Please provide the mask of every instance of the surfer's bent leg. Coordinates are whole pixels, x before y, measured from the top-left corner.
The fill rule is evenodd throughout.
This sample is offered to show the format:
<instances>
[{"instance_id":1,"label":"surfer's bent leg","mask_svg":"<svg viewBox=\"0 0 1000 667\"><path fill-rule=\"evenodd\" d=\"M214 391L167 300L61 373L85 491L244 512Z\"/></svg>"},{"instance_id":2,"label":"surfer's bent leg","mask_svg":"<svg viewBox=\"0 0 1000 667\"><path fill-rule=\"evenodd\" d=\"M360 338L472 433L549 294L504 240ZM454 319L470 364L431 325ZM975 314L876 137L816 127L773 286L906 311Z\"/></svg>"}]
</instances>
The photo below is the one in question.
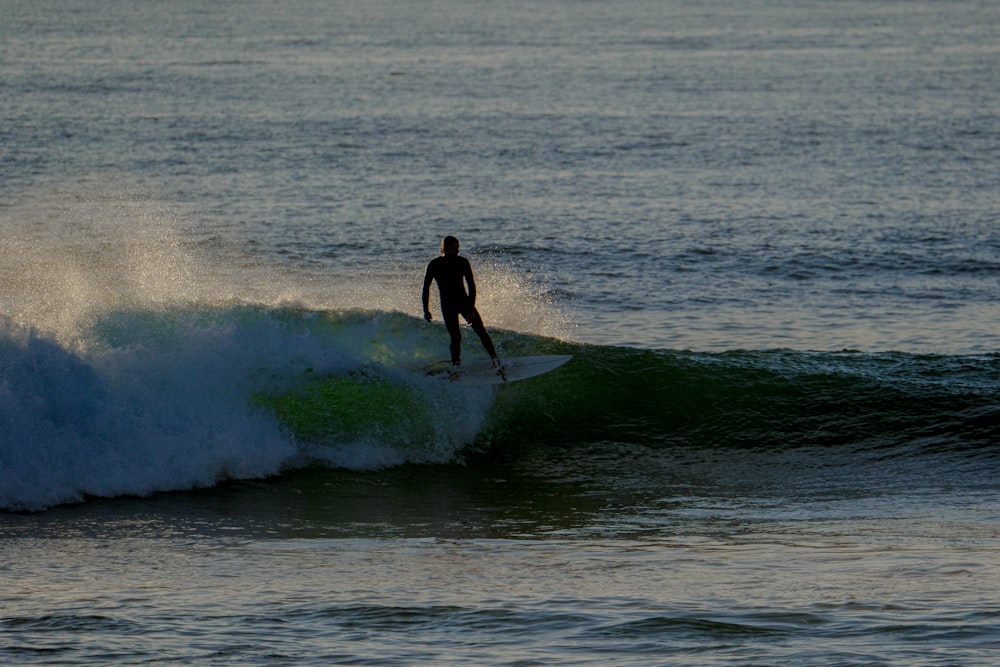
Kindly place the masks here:
<instances>
[{"instance_id":1,"label":"surfer's bent leg","mask_svg":"<svg viewBox=\"0 0 1000 667\"><path fill-rule=\"evenodd\" d=\"M459 323L459 313L456 311L448 311L442 310L442 316L451 339L450 344L451 359L453 364L459 364L461 359L461 329Z\"/></svg>"},{"instance_id":2,"label":"surfer's bent leg","mask_svg":"<svg viewBox=\"0 0 1000 667\"><path fill-rule=\"evenodd\" d=\"M490 336L486 329L483 321L477 310L473 309L471 311L464 314L463 315L470 325L473 330L479 337L481 342L491 359L495 359L497 355L494 345Z\"/></svg>"}]
</instances>

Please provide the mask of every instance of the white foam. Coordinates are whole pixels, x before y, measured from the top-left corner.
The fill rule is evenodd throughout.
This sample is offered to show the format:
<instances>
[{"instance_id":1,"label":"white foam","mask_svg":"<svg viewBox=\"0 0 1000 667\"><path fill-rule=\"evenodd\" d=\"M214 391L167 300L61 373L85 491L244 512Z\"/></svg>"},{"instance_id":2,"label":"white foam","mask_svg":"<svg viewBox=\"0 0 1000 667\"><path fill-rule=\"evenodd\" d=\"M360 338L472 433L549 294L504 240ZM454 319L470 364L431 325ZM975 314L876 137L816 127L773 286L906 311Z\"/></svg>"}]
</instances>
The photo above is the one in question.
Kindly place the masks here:
<instances>
[{"instance_id":1,"label":"white foam","mask_svg":"<svg viewBox=\"0 0 1000 667\"><path fill-rule=\"evenodd\" d=\"M188 344L185 352L137 346L82 355L67 350L57 342L4 320L0 327L3 367L0 384L0 508L33 509L78 500L87 495L110 496L206 486L226 477L257 477L276 473L294 452L292 443L282 434L273 415L248 407L245 389L234 382L240 371L234 368L234 355L224 345L200 346Z\"/></svg>"},{"instance_id":2,"label":"white foam","mask_svg":"<svg viewBox=\"0 0 1000 667\"><path fill-rule=\"evenodd\" d=\"M94 496L143 495L158 491L209 486L224 478L252 478L277 474L285 467L317 462L360 470L408 463L441 463L455 460L456 452L474 440L487 416L491 392L458 392L410 373L405 361L426 353L437 333L414 318L381 313L325 313L286 309L233 307L114 311L96 319L88 331L79 331L72 351L55 339L3 318L0 327L0 509L37 509ZM333 442L297 443L270 409L253 400L259 393L280 394L319 374L335 374L375 367L389 381L408 385L419 398L412 420L376 419L360 440L353 433Z\"/></svg>"}]
</instances>

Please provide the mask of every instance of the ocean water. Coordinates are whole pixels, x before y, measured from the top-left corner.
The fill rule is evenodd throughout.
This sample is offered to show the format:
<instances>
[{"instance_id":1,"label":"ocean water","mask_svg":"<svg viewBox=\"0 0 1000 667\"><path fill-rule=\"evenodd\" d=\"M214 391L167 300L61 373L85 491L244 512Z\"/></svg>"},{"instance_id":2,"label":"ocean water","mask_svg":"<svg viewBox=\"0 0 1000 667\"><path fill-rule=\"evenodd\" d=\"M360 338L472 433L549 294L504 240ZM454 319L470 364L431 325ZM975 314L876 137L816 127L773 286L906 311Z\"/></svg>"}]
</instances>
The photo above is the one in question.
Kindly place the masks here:
<instances>
[{"instance_id":1,"label":"ocean water","mask_svg":"<svg viewBox=\"0 0 1000 667\"><path fill-rule=\"evenodd\" d=\"M0 664L425 665L995 665L1000 639L1000 6L985 1L672 1L176 2L0 0ZM549 375L507 386L460 388L416 372L448 355L444 326L420 317L421 273L445 233L457 235L476 272L480 309L503 355L573 354L573 361ZM318 382L327 388L320 409L301 415ZM465 358L485 354L469 331Z\"/></svg>"}]
</instances>

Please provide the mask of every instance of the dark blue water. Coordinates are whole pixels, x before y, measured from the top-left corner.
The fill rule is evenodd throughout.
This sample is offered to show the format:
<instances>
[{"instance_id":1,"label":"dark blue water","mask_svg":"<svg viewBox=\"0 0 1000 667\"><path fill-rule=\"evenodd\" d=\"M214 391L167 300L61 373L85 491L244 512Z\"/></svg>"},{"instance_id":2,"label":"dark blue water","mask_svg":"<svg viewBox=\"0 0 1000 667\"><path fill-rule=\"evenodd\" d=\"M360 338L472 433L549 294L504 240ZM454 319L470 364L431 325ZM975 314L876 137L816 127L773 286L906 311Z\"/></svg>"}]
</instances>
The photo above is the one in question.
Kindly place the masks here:
<instances>
[{"instance_id":1,"label":"dark blue water","mask_svg":"<svg viewBox=\"0 0 1000 667\"><path fill-rule=\"evenodd\" d=\"M129 664L159 660L201 664L988 665L998 647L1000 219L999 10L984 2L425 2L149 3L145 2L4 3L0 37L0 528L0 660L18 664ZM412 372L448 355L444 329L420 318L419 281L443 234L457 234L477 273L480 309L503 355L574 354L572 362L548 376L498 389L442 386ZM303 422L289 404L320 380L335 388L328 407ZM483 354L474 336L466 335L466 358Z\"/></svg>"}]
</instances>

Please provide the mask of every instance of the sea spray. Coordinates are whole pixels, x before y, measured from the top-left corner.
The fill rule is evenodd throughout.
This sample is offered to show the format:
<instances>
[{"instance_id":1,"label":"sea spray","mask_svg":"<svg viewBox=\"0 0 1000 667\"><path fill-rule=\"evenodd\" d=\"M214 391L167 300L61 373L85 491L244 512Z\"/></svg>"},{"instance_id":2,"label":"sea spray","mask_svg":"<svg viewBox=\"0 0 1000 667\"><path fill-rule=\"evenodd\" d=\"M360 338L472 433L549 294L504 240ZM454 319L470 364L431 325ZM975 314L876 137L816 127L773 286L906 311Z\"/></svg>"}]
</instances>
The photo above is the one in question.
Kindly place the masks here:
<instances>
[{"instance_id":1,"label":"sea spray","mask_svg":"<svg viewBox=\"0 0 1000 667\"><path fill-rule=\"evenodd\" d=\"M417 311L421 264L394 264L381 271L352 265L310 274L305 266L292 274L254 256L249 241L202 233L184 222L186 207L128 188L83 188L77 184L51 184L22 194L19 201L5 210L6 238L0 253L0 313L2 317L0 371L0 508L35 509L94 496L138 494L211 485L222 479L266 476L311 462L355 468L450 461L481 432L492 398L489 391L456 396L436 386L414 386L410 371L444 357L448 340L440 323L427 324L404 313ZM382 415L363 426L318 440L298 432L254 396L282 394L318 377L335 377L373 368L395 386L406 386L421 407L405 419L393 421ZM544 293L543 285L519 266L486 254L478 264L483 308L502 350L506 329L542 334L565 329L565 319Z\"/></svg>"}]
</instances>

